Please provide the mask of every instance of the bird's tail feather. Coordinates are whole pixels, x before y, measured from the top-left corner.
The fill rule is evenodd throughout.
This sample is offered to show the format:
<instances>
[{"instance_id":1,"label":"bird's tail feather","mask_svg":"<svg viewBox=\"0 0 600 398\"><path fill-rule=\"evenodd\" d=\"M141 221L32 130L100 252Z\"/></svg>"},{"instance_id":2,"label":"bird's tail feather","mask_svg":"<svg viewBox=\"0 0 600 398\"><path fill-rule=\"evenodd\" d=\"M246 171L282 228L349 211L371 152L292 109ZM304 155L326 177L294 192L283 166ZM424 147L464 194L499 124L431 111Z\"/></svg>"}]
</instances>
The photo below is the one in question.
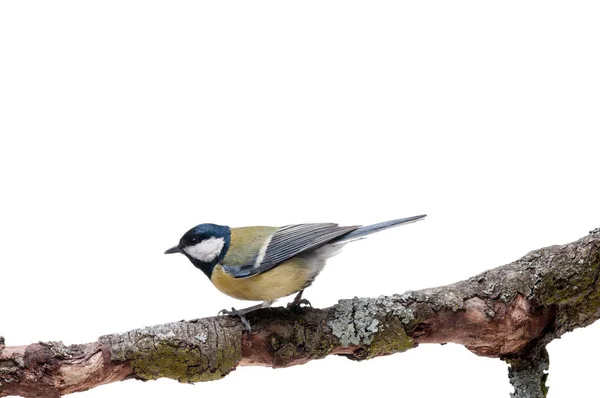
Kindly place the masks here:
<instances>
[{"instance_id":1,"label":"bird's tail feather","mask_svg":"<svg viewBox=\"0 0 600 398\"><path fill-rule=\"evenodd\" d=\"M335 240L330 244L337 244L346 243L353 240L360 239L368 235L390 228L418 221L426 217L426 215L420 215L416 216L393 220L383 222L371 225L361 227L347 234L343 235Z\"/></svg>"}]
</instances>

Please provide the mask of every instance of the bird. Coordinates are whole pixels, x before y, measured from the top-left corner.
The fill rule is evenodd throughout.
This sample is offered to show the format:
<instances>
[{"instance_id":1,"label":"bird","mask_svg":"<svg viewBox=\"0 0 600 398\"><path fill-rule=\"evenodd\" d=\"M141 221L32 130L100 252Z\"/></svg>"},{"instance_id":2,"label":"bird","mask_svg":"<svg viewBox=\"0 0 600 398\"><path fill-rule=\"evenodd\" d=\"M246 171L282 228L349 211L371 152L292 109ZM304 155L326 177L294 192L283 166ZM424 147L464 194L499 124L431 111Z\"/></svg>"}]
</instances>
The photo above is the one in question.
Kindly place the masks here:
<instances>
[{"instance_id":1,"label":"bird","mask_svg":"<svg viewBox=\"0 0 600 398\"><path fill-rule=\"evenodd\" d=\"M186 232L180 239L177 245L166 250L165 254L181 253L197 268L201 270L218 290L231 297L241 300L262 301L261 304L238 310L221 310L222 314L239 316L248 331L252 329L244 315L260 308L268 308L279 298L297 294L289 308L296 309L302 305L311 305L308 301L302 298L302 293L315 279L325 266L327 260L339 253L343 246L352 241L362 239L371 234L424 219L426 214L416 216L392 220L366 226L340 226L334 223L316 223L292 224L281 227L255 226L232 228L222 225L207 223L197 225Z\"/></svg>"}]
</instances>

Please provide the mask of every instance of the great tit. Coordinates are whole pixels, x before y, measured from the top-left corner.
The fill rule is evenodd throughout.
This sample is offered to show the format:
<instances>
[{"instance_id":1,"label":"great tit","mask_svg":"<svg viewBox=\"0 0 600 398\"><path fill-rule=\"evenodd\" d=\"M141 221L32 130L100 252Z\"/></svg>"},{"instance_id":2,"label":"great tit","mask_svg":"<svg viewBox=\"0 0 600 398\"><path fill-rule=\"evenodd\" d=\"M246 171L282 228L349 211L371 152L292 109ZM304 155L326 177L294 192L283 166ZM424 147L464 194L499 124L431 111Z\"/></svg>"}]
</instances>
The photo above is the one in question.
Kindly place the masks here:
<instances>
[{"instance_id":1,"label":"great tit","mask_svg":"<svg viewBox=\"0 0 600 398\"><path fill-rule=\"evenodd\" d=\"M245 321L244 314L259 308L269 307L276 299L298 293L292 304L296 306L307 301L301 299L303 290L311 284L325 265L327 259L337 254L346 243L389 228L422 220L427 215L419 215L366 226L339 226L333 223L297 224L280 227L257 226L234 228L213 224L200 224L187 231L181 238L178 245L166 250L164 254L179 253L183 254L210 279L216 288L227 295L241 300L262 301L264 303L241 310L226 313L239 316Z\"/></svg>"}]
</instances>

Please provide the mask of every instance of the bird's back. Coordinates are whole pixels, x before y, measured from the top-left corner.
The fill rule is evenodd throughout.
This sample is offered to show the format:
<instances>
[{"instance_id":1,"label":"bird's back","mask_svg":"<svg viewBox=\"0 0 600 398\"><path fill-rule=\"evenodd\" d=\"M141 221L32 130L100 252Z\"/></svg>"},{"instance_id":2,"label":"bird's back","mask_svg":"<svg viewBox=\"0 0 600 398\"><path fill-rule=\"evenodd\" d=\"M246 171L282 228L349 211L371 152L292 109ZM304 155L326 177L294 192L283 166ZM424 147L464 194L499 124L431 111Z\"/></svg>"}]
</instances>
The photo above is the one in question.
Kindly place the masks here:
<instances>
[{"instance_id":1,"label":"bird's back","mask_svg":"<svg viewBox=\"0 0 600 398\"><path fill-rule=\"evenodd\" d=\"M269 241L271 236L280 228L278 227L254 226L249 227L231 228L231 241L230 246L236 250L229 250L223 259L221 263L231 266L240 266L253 263L256 259L257 255Z\"/></svg>"}]
</instances>

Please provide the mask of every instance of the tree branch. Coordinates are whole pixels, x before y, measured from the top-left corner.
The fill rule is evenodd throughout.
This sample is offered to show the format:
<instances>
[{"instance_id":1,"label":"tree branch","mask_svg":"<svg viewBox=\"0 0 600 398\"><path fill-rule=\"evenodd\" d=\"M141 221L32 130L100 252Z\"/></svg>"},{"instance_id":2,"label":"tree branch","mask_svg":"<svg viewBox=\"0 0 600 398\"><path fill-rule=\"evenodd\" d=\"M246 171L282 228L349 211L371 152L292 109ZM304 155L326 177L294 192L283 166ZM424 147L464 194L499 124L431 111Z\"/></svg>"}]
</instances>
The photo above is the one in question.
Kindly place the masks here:
<instances>
[{"instance_id":1,"label":"tree branch","mask_svg":"<svg viewBox=\"0 0 600 398\"><path fill-rule=\"evenodd\" d=\"M104 336L94 343L66 346L59 342L36 343L26 346L6 347L0 337L0 397L10 395L54 397L129 378L147 380L166 377L185 382L195 382L222 378L238 366L257 365L276 367L293 366L330 355L343 355L356 361L405 351L423 343L460 343L479 356L502 358L510 364L509 377L515 388L514 398L544 397L547 390L544 383L549 362L545 346L550 341L575 328L589 325L600 317L600 233L593 231L590 235L570 244L545 248L530 253L515 262L451 285L378 298L342 300L335 306L324 309L303 309L296 313L280 308L259 310L247 316L253 327L252 335L248 336L239 320L231 317L216 317L172 323Z\"/></svg>"},{"instance_id":2,"label":"tree branch","mask_svg":"<svg viewBox=\"0 0 600 398\"><path fill-rule=\"evenodd\" d=\"M546 372L549 367L549 357L545 345L540 341L533 343L531 349L520 355L513 355L505 358L506 362L510 365L509 372L509 380L516 390L510 397L517 398L545 398L549 388L545 385L548 375Z\"/></svg>"}]
</instances>

